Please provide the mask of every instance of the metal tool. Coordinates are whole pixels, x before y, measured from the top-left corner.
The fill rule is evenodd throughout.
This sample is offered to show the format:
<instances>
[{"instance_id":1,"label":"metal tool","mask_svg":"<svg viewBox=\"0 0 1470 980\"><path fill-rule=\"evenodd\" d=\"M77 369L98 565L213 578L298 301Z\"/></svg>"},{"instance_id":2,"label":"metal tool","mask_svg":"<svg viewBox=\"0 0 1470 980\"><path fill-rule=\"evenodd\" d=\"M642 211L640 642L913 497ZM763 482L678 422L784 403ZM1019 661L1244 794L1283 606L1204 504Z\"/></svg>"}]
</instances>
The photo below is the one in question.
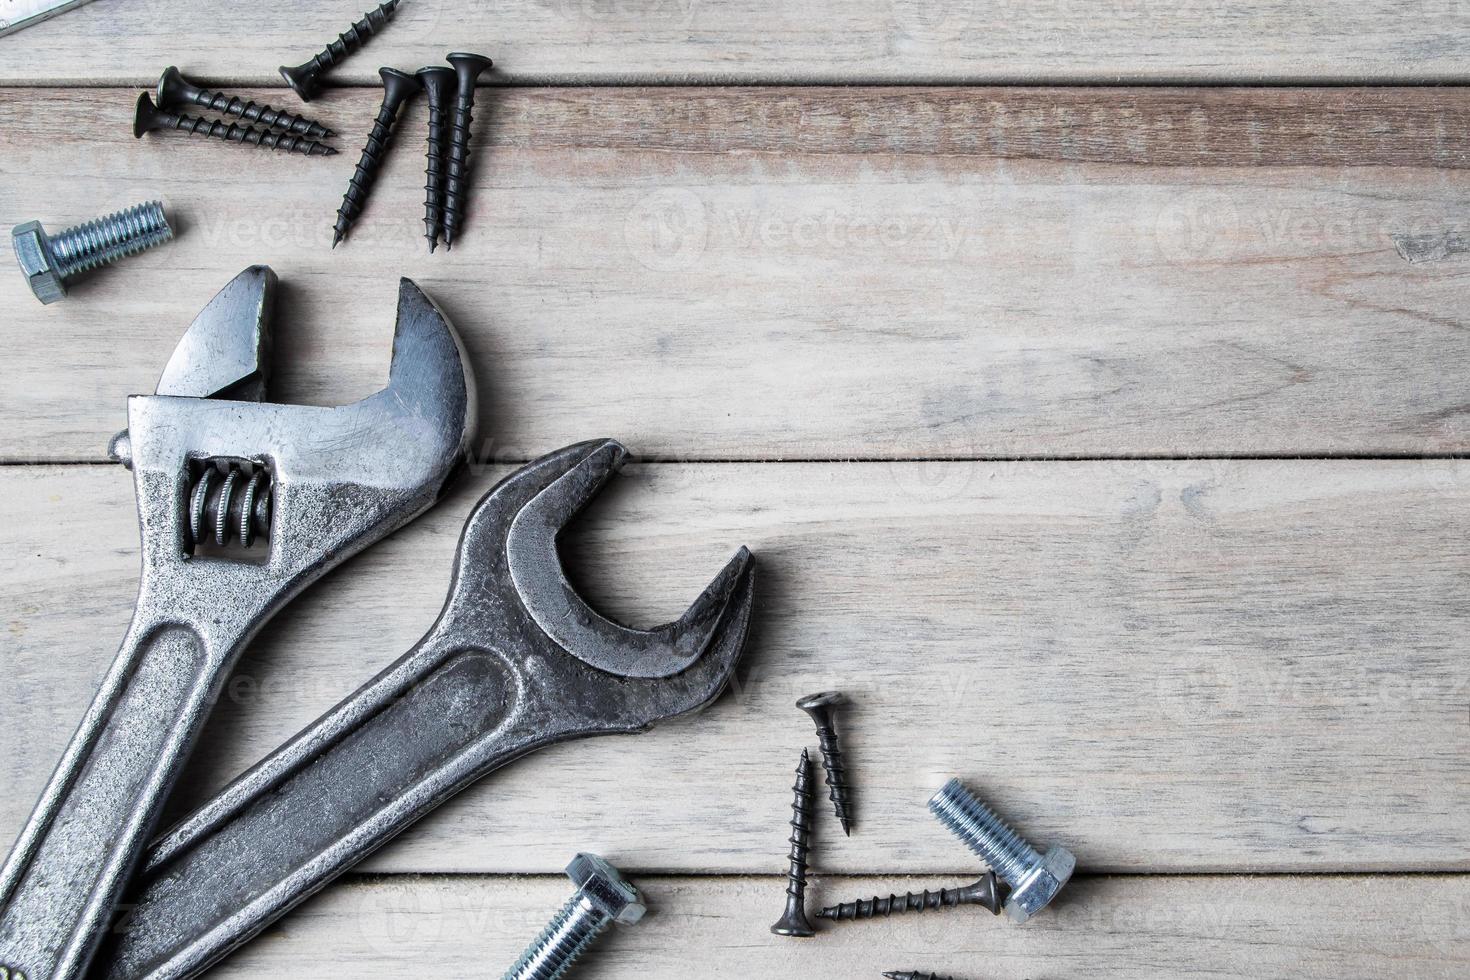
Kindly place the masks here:
<instances>
[{"instance_id":1,"label":"metal tool","mask_svg":"<svg viewBox=\"0 0 1470 980\"><path fill-rule=\"evenodd\" d=\"M389 67L379 69L384 89L382 101L357 165L346 190L335 221L332 248L336 247L347 235L349 230L362 211L392 139L397 117L402 106L422 89L423 83L418 77Z\"/></svg>"},{"instance_id":2,"label":"metal tool","mask_svg":"<svg viewBox=\"0 0 1470 980\"><path fill-rule=\"evenodd\" d=\"M845 764L835 723L836 709L846 701L839 692L823 692L802 698L795 705L811 717L815 725L824 766L829 794L835 814L846 835L850 837L852 823L850 793Z\"/></svg>"},{"instance_id":3,"label":"metal tool","mask_svg":"<svg viewBox=\"0 0 1470 980\"><path fill-rule=\"evenodd\" d=\"M928 890L858 900L826 907L817 913L819 918L836 921L869 919L907 913L974 905L985 908L998 916L1002 910L1002 898L995 872L988 873L973 884L954 889L943 888L932 892Z\"/></svg>"},{"instance_id":4,"label":"metal tool","mask_svg":"<svg viewBox=\"0 0 1470 980\"><path fill-rule=\"evenodd\" d=\"M435 625L413 649L154 843L128 901L132 919L106 950L107 978L184 978L206 968L476 779L547 744L596 735L640 732L665 719L702 709L723 691L745 646L754 595L754 567L743 547L680 619L650 631L633 630L609 621L587 606L568 583L556 550L556 535L605 483L626 455L619 443L606 440L578 444L548 455L511 475L477 504L463 531L448 599Z\"/></svg>"},{"instance_id":5,"label":"metal tool","mask_svg":"<svg viewBox=\"0 0 1470 980\"><path fill-rule=\"evenodd\" d=\"M91 1L89 0L6 0L0 20L0 37L39 23Z\"/></svg>"},{"instance_id":6,"label":"metal tool","mask_svg":"<svg viewBox=\"0 0 1470 980\"><path fill-rule=\"evenodd\" d=\"M267 128L281 130L312 140L324 140L334 135L332 130L318 122L271 106L203 87L183 76L177 67L171 65L162 73L156 89L156 105L166 111L187 104L240 118L246 123L259 123Z\"/></svg>"},{"instance_id":7,"label":"metal tool","mask_svg":"<svg viewBox=\"0 0 1470 980\"><path fill-rule=\"evenodd\" d=\"M154 828L157 816L236 657L269 617L323 573L428 509L459 470L476 425L475 391L458 337L430 300L412 282L402 279L388 388L355 404L334 408L265 403L275 275L258 265L240 274L206 306L175 350L153 395L130 398L127 430L114 438L110 454L133 470L141 532L142 570L135 613L119 653L0 874L0 969L35 980L74 980L81 977Z\"/></svg>"},{"instance_id":8,"label":"metal tool","mask_svg":"<svg viewBox=\"0 0 1470 980\"><path fill-rule=\"evenodd\" d=\"M39 221L27 222L12 228L12 246L23 275L36 298L48 305L65 297L70 281L83 273L170 241L173 233L160 202L154 201L138 205L65 230L53 237L49 237Z\"/></svg>"},{"instance_id":9,"label":"metal tool","mask_svg":"<svg viewBox=\"0 0 1470 980\"><path fill-rule=\"evenodd\" d=\"M566 874L578 888L501 980L550 980L562 977L611 924L632 925L641 920L646 912L646 907L636 887L626 881L617 869L596 854L578 854L566 870Z\"/></svg>"},{"instance_id":10,"label":"metal tool","mask_svg":"<svg viewBox=\"0 0 1470 980\"><path fill-rule=\"evenodd\" d=\"M391 20L400 0L387 0L379 6L366 13L310 60L296 67L280 66L279 73L301 100L308 102L319 92L321 76L360 47Z\"/></svg>"},{"instance_id":11,"label":"metal tool","mask_svg":"<svg viewBox=\"0 0 1470 980\"><path fill-rule=\"evenodd\" d=\"M1057 845L1042 855L957 779L951 779L929 802L931 812L994 871L1011 888L1003 908L1016 923L1023 923L1050 903L1071 877L1075 868L1075 857L1067 850Z\"/></svg>"},{"instance_id":12,"label":"metal tool","mask_svg":"<svg viewBox=\"0 0 1470 980\"><path fill-rule=\"evenodd\" d=\"M442 213L441 235L446 248L451 248L466 215L471 183L471 131L476 86L480 75L493 67L492 59L472 53L454 52L445 57L456 73L457 84L454 111L449 130L449 147Z\"/></svg>"},{"instance_id":13,"label":"metal tool","mask_svg":"<svg viewBox=\"0 0 1470 980\"><path fill-rule=\"evenodd\" d=\"M135 113L132 133L139 140L146 133L170 130L176 130L204 138L274 149L310 156L328 156L338 154L336 149L320 141L307 139L294 133L260 128L239 123L230 123L163 109L156 105L149 94L145 92L140 94L135 105Z\"/></svg>"},{"instance_id":14,"label":"metal tool","mask_svg":"<svg viewBox=\"0 0 1470 980\"><path fill-rule=\"evenodd\" d=\"M808 750L803 749L796 772L793 795L789 860L785 906L781 917L769 928L772 934L797 938L812 938L815 934L805 911L805 896L809 866L809 858L814 816L814 797L812 787L812 766Z\"/></svg>"}]
</instances>

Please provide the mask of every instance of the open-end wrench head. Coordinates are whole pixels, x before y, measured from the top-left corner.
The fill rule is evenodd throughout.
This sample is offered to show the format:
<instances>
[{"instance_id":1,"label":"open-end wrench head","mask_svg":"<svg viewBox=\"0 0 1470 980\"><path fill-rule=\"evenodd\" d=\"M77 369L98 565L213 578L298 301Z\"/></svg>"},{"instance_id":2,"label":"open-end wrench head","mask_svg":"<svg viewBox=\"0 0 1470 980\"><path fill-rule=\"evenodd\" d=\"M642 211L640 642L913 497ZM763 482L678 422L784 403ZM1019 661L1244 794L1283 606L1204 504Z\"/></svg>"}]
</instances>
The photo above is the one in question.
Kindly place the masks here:
<instances>
[{"instance_id":1,"label":"open-end wrench head","mask_svg":"<svg viewBox=\"0 0 1470 980\"><path fill-rule=\"evenodd\" d=\"M195 319L178 344L156 387L156 394L202 398L224 398L243 401L261 401L265 396L270 367L271 321L278 278L268 266L258 265L245 269L215 295Z\"/></svg>"},{"instance_id":2,"label":"open-end wrench head","mask_svg":"<svg viewBox=\"0 0 1470 980\"><path fill-rule=\"evenodd\" d=\"M557 458L562 472L522 503L510 521L505 541L508 570L520 601L538 627L557 644L596 669L631 678L669 677L688 669L708 646L748 556L737 555L679 619L650 630L635 630L609 620L591 608L569 582L560 559L556 540L567 524L593 500L627 456L625 448L612 439L574 446L575 451Z\"/></svg>"}]
</instances>

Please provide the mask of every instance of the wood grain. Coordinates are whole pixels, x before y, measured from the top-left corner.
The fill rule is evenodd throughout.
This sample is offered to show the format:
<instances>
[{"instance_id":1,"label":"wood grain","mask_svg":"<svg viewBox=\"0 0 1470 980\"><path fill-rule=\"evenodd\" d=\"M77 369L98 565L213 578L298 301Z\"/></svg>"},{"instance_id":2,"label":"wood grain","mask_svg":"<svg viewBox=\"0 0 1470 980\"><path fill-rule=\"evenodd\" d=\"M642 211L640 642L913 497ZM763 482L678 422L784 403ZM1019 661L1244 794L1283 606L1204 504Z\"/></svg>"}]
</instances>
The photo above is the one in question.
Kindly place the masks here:
<instances>
[{"instance_id":1,"label":"wood grain","mask_svg":"<svg viewBox=\"0 0 1470 980\"><path fill-rule=\"evenodd\" d=\"M773 0L477 0L455 3L421 1L403 5L395 22L335 75L341 83L374 83L377 65L408 67L437 62L448 50L472 48L494 56L504 77L517 82L908 82L1341 81L1465 80L1470 71L1460 40L1470 31L1470 12L1453 0L1384 0L1370 5L1344 0L1256 0L1232 5L1115 0L1103 6L1081 0L819 0L786 5ZM279 85L276 65L302 63L348 26L365 4L233 3L211 0L182 9L166 0L98 0L81 10L6 38L0 78L11 84L113 82L145 83L171 62L224 79Z\"/></svg>"},{"instance_id":2,"label":"wood grain","mask_svg":"<svg viewBox=\"0 0 1470 980\"><path fill-rule=\"evenodd\" d=\"M833 927L809 942L772 937L765 928L781 909L780 880L645 878L637 880L654 912L636 927L613 929L579 965L577 975L588 980L800 977L815 980L877 980L884 970L924 968L970 980L988 977L1243 977L1291 980L1307 976L1373 980L1386 976L1457 979L1470 970L1470 880L1462 876L1347 876L1267 878L1165 877L1076 879L1053 907L1023 927L968 911ZM227 978L290 974L311 980L341 976L344 969L367 979L400 977L405 962L427 975L494 976L507 967L569 892L567 880L450 878L362 879L331 889L224 963L218 975ZM954 884L950 879L841 879L819 881L812 899Z\"/></svg>"},{"instance_id":3,"label":"wood grain","mask_svg":"<svg viewBox=\"0 0 1470 980\"><path fill-rule=\"evenodd\" d=\"M323 404L364 396L383 383L398 272L414 277L447 308L466 337L484 392L482 459L522 460L586 435L589 419L667 460L1433 454L1470 452L1470 341L1461 300L1469 271L1457 213L1470 188L1470 90L760 89L553 89L486 92L475 151L479 169L468 230L452 253L428 256L421 236L422 106L415 107L353 239L333 252L328 229L354 156L307 160L169 136L133 140L127 90L0 90L0 211L59 227L141 199L164 198L180 229L177 242L82 281L62 308L37 305L18 276L0 276L8 349L0 365L0 460L100 460L129 393L150 389L187 322L230 277L251 262L271 263L283 278L278 375L282 396ZM374 111L372 93L354 89L321 104L324 119L356 135ZM55 118L68 118L67 138L55 139Z\"/></svg>"},{"instance_id":4,"label":"wood grain","mask_svg":"<svg viewBox=\"0 0 1470 980\"><path fill-rule=\"evenodd\" d=\"M592 741L546 750L477 785L370 862L377 871L555 872L577 847L601 847L645 871L774 873L782 869L791 768L813 731L792 702L815 689L841 688L856 702L844 718L856 784L858 832L843 841L822 821L820 867L832 872L968 873L974 860L924 812L926 796L950 774L966 776L1037 842L1066 842L1088 871L1465 871L1469 866L1470 663L1465 656L1470 463L1450 460L636 465L578 526L567 548L574 577L603 610L641 625L674 617L739 543L751 546L760 561L761 599L751 649L731 693L704 715L633 739ZM137 564L129 477L119 467L0 469L0 583L8 641L1 647L0 838L16 830L93 690L126 623ZM430 515L336 573L278 618L231 683L175 802L197 801L395 658L427 628L442 602L459 523L492 474L483 472Z\"/></svg>"}]
</instances>

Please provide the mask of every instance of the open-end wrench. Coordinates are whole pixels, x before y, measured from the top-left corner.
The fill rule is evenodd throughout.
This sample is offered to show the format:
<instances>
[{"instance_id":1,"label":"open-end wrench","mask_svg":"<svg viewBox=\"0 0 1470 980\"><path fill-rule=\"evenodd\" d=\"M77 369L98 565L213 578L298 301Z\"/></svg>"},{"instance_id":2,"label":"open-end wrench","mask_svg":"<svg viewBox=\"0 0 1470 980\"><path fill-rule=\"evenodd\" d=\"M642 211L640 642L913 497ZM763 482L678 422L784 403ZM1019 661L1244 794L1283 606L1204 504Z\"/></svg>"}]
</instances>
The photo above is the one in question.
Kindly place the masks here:
<instances>
[{"instance_id":1,"label":"open-end wrench","mask_svg":"<svg viewBox=\"0 0 1470 980\"><path fill-rule=\"evenodd\" d=\"M274 275L262 265L244 271L215 297L190 327L166 368L154 395L129 399L127 431L114 439L111 453L133 471L141 533L142 571L134 615L119 653L0 873L0 975L31 980L70 980L82 976L155 826L160 809L229 671L244 646L271 615L323 573L429 508L460 469L477 419L474 387L458 337L444 317L412 282L402 280L388 388L354 404L336 408L265 403Z\"/></svg>"},{"instance_id":2,"label":"open-end wrench","mask_svg":"<svg viewBox=\"0 0 1470 980\"><path fill-rule=\"evenodd\" d=\"M723 691L745 646L754 595L754 568L749 552L742 548L680 619L648 632L632 630L601 617L577 595L563 573L555 542L559 530L598 492L625 455L613 440L571 445L521 469L493 489L476 507L463 531L448 599L435 625L413 649L154 843L127 902L131 912L98 961L96 973L112 980L184 978L200 972L477 778L545 745L592 735L639 732L661 720L703 708Z\"/></svg>"}]
</instances>

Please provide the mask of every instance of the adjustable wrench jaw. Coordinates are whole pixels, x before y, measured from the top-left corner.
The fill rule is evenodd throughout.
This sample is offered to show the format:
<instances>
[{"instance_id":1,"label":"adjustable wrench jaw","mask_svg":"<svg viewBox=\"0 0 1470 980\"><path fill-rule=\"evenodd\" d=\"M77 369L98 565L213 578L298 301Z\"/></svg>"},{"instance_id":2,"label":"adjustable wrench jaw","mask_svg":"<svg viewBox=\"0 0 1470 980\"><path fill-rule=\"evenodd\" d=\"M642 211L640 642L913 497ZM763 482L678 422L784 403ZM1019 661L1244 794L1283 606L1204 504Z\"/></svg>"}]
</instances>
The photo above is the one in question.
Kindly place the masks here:
<instances>
[{"instance_id":1,"label":"adjustable wrench jaw","mask_svg":"<svg viewBox=\"0 0 1470 980\"><path fill-rule=\"evenodd\" d=\"M140 609L161 604L174 615L233 638L244 624L262 619L331 567L413 519L437 501L462 465L475 429L476 395L460 339L434 304L410 280L402 279L389 387L353 405L328 408L223 399L220 391L259 399L264 393L264 354L269 348L268 313L274 275L259 266L243 273L217 297L236 300L226 310L234 325L203 313L181 343L155 395L131 397L125 459L134 472L143 552ZM191 499L199 470L216 460L245 464L270 474L266 551L261 561L241 560L228 550L195 555L189 527Z\"/></svg>"}]
</instances>

